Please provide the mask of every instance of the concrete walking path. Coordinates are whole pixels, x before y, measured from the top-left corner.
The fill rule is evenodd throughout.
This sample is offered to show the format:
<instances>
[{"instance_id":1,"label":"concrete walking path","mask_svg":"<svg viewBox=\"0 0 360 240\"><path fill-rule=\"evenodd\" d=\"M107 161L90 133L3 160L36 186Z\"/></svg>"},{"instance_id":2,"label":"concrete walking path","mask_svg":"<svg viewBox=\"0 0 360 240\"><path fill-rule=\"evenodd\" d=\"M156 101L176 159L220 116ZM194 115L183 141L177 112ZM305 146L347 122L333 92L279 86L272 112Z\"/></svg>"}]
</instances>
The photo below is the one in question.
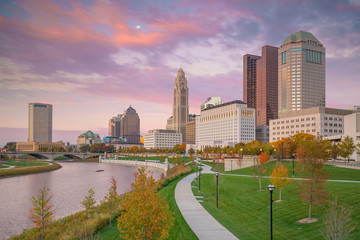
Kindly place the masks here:
<instances>
[{"instance_id":1,"label":"concrete walking path","mask_svg":"<svg viewBox=\"0 0 360 240\"><path fill-rule=\"evenodd\" d=\"M210 215L203 207L198 201L193 194L191 184L192 180L196 177L196 172L179 181L175 189L175 199L178 206L184 218L197 237L201 240L213 240L232 240L238 239L229 231ZM204 165L202 173L213 173L208 165Z\"/></svg>"}]
</instances>

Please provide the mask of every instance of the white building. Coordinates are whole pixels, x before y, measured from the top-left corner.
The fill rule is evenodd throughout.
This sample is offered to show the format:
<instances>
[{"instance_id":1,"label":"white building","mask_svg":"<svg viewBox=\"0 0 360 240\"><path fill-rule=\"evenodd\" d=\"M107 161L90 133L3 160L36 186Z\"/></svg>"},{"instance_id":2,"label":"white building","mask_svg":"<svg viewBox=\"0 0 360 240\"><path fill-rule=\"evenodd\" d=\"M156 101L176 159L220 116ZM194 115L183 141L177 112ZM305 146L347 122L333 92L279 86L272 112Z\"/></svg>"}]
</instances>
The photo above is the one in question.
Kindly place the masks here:
<instances>
[{"instance_id":1,"label":"white building","mask_svg":"<svg viewBox=\"0 0 360 240\"><path fill-rule=\"evenodd\" d=\"M202 149L207 146L232 146L240 142L246 143L255 140L255 109L247 107L247 104L238 100L237 100L207 108L201 111L200 115L196 117L196 143L197 149Z\"/></svg>"},{"instance_id":2,"label":"white building","mask_svg":"<svg viewBox=\"0 0 360 240\"><path fill-rule=\"evenodd\" d=\"M181 144L182 142L182 134L178 133L174 130L156 129L152 130L149 130L147 134L145 134L144 139L144 146L146 149L155 148L172 148L177 144Z\"/></svg>"},{"instance_id":3,"label":"white building","mask_svg":"<svg viewBox=\"0 0 360 240\"><path fill-rule=\"evenodd\" d=\"M313 108L304 109L296 111L282 112L284 113L279 112L279 119L274 120L270 120L269 124L270 132L270 137L269 141L272 142L285 138L289 137L297 133L306 133L323 136L325 137L335 135L344 134L344 116L351 114L354 111L348 110L327 108L323 107L315 107Z\"/></svg>"},{"instance_id":4,"label":"white building","mask_svg":"<svg viewBox=\"0 0 360 240\"><path fill-rule=\"evenodd\" d=\"M213 107L218 105L223 104L223 102L221 98L222 97L210 97L202 104L201 105L201 110L203 110L209 107Z\"/></svg>"}]
</instances>

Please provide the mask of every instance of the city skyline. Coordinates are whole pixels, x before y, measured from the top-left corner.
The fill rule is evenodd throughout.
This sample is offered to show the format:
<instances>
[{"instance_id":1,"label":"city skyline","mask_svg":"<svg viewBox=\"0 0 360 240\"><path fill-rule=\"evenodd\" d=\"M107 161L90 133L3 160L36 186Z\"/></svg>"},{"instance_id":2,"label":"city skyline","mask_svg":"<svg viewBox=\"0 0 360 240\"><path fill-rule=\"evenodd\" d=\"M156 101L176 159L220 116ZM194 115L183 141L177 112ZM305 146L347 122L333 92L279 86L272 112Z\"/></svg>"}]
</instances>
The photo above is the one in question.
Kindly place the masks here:
<instances>
[{"instance_id":1,"label":"city skyline","mask_svg":"<svg viewBox=\"0 0 360 240\"><path fill-rule=\"evenodd\" d=\"M78 135L73 136L71 131L81 133L90 129L96 133L107 132L108 119L119 112L123 112L129 105L133 105L142 120L141 127L142 135L151 129L164 128L166 120L171 113L173 81L180 66L186 72L189 90L189 112L199 114L201 103L211 96L221 96L225 102L235 99L243 99L242 56L247 53L260 55L262 45L279 46L287 36L300 30L311 32L326 46L326 107L347 109L352 105L360 105L357 91L360 87L358 62L360 62L360 4L354 1L298 2L278 1L271 4L247 1L227 1L223 2L207 1L192 3L185 1L157 1L150 3L140 1L98 2L93 3L37 1L0 2L1 53L0 66L0 145L4 145L7 141L25 141L27 137L27 108L29 102L45 102L53 105L53 141L70 136L74 144ZM20 128L24 129L23 133L16 133ZM298 12L290 11L296 7Z\"/></svg>"}]
</instances>

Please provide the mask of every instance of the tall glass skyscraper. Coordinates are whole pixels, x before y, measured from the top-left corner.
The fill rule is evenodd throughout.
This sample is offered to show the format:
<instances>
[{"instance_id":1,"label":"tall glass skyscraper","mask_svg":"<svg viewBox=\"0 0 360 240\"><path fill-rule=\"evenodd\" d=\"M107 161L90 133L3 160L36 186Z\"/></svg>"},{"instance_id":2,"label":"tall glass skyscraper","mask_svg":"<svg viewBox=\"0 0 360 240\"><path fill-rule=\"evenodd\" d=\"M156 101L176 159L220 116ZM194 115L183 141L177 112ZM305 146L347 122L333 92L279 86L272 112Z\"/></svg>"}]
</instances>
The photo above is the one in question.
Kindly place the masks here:
<instances>
[{"instance_id":1,"label":"tall glass skyscraper","mask_svg":"<svg viewBox=\"0 0 360 240\"><path fill-rule=\"evenodd\" d=\"M278 79L278 106L279 112L294 111L319 106L325 106L325 49L320 41L311 33L303 31L299 31L287 37L280 47L278 55Z\"/></svg>"}]
</instances>

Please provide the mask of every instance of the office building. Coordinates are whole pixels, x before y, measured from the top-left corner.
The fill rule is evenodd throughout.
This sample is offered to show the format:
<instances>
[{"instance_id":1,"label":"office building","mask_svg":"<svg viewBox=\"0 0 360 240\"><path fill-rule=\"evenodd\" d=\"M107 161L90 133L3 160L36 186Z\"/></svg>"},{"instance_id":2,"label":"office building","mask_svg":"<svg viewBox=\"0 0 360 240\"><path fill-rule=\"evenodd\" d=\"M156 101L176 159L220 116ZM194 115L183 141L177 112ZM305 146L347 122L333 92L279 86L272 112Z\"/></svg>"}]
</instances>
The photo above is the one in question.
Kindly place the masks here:
<instances>
[{"instance_id":1,"label":"office building","mask_svg":"<svg viewBox=\"0 0 360 240\"><path fill-rule=\"evenodd\" d=\"M201 105L201 110L203 110L207 108L208 107L212 107L218 105L223 104L223 102L221 98L222 97L210 97L202 104Z\"/></svg>"},{"instance_id":2,"label":"office building","mask_svg":"<svg viewBox=\"0 0 360 240\"><path fill-rule=\"evenodd\" d=\"M116 116L118 117L113 117L113 118L109 120L108 135L110 137L120 137L121 119L122 115L120 114Z\"/></svg>"},{"instance_id":3,"label":"office building","mask_svg":"<svg viewBox=\"0 0 360 240\"><path fill-rule=\"evenodd\" d=\"M186 144L191 144L191 145L195 144L195 127L195 121L196 115L194 114L189 114L189 120L186 124Z\"/></svg>"},{"instance_id":4,"label":"office building","mask_svg":"<svg viewBox=\"0 0 360 240\"><path fill-rule=\"evenodd\" d=\"M140 143L140 119L135 109L130 106L124 113L121 117L120 136L120 138L124 139L127 143Z\"/></svg>"},{"instance_id":5,"label":"office building","mask_svg":"<svg viewBox=\"0 0 360 240\"><path fill-rule=\"evenodd\" d=\"M325 49L322 43L312 34L308 32L300 31L287 37L280 47L278 57L278 65L279 70L278 75L278 111L281 112L293 111L320 106L325 106Z\"/></svg>"},{"instance_id":6,"label":"office building","mask_svg":"<svg viewBox=\"0 0 360 240\"><path fill-rule=\"evenodd\" d=\"M145 134L144 139L144 146L146 149L165 148L172 148L176 145L182 143L182 135L174 130L156 129L152 130L149 130L147 134Z\"/></svg>"},{"instance_id":7,"label":"office building","mask_svg":"<svg viewBox=\"0 0 360 240\"><path fill-rule=\"evenodd\" d=\"M29 136L28 141L35 142L52 142L52 105L50 104L38 103L29 103Z\"/></svg>"},{"instance_id":8,"label":"office building","mask_svg":"<svg viewBox=\"0 0 360 240\"><path fill-rule=\"evenodd\" d=\"M189 116L188 93L187 80L184 72L181 67L178 71L177 76L175 80L174 94L173 105L173 115L167 120L167 124L166 129L170 130L174 130L177 132L182 134L182 141L186 143L186 124L188 121Z\"/></svg>"},{"instance_id":9,"label":"office building","mask_svg":"<svg viewBox=\"0 0 360 240\"><path fill-rule=\"evenodd\" d=\"M274 120L270 120L270 141L273 142L285 138L289 137L297 133L308 133L316 136L318 135L326 137L329 136L343 134L344 132L344 116L354 113L350 110L337 109L321 107L315 107L313 108L309 108L296 111L291 111L279 113L279 119Z\"/></svg>"},{"instance_id":10,"label":"office building","mask_svg":"<svg viewBox=\"0 0 360 240\"><path fill-rule=\"evenodd\" d=\"M40 147L45 147L49 149L49 151L54 151L51 149L56 148L61 148L65 149L65 143L61 141L55 142L35 142L31 141L27 142L16 142L16 151L31 152L38 152Z\"/></svg>"},{"instance_id":11,"label":"office building","mask_svg":"<svg viewBox=\"0 0 360 240\"><path fill-rule=\"evenodd\" d=\"M249 108L256 108L256 84L257 66L256 61L262 57L259 56L247 54L243 56L243 98Z\"/></svg>"},{"instance_id":12,"label":"office building","mask_svg":"<svg viewBox=\"0 0 360 240\"><path fill-rule=\"evenodd\" d=\"M229 146L233 146L237 143L241 142L246 143L255 140L255 109L247 107L246 103L236 100L231 102L225 103L202 110L200 116L196 116L195 126L196 136L196 143L197 149L203 149L207 146L218 146L222 147Z\"/></svg>"}]
</instances>

